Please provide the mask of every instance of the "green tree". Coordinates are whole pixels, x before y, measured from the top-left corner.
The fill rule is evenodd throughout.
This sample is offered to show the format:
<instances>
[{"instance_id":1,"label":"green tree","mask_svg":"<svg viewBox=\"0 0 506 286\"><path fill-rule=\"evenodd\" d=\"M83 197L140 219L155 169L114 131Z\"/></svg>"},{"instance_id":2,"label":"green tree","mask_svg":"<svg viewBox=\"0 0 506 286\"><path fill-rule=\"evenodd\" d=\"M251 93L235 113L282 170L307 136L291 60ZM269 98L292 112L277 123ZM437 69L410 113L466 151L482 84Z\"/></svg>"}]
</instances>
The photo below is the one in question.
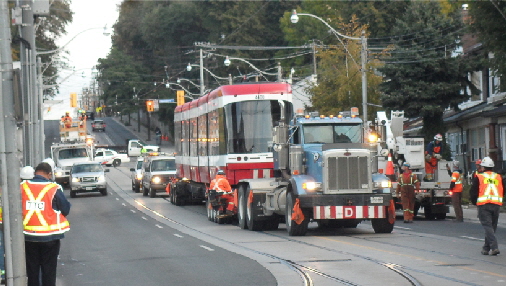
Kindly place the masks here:
<instances>
[{"instance_id":1,"label":"green tree","mask_svg":"<svg viewBox=\"0 0 506 286\"><path fill-rule=\"evenodd\" d=\"M444 133L443 113L446 108L452 108L458 111L458 105L469 98L468 89L475 95L478 91L468 79L467 73L477 69L477 63L471 58L452 55L458 48L458 42L463 31L463 24L458 13L443 15L439 2L411 2L406 12L398 18L395 26L392 31L394 35L392 48L389 52L391 56L385 59L385 65L378 70L384 75L384 82L380 85L380 89L384 94L382 98L383 106L390 110L404 110L408 117L422 117L424 122L422 130L426 140L431 140L435 133Z\"/></svg>"}]
</instances>

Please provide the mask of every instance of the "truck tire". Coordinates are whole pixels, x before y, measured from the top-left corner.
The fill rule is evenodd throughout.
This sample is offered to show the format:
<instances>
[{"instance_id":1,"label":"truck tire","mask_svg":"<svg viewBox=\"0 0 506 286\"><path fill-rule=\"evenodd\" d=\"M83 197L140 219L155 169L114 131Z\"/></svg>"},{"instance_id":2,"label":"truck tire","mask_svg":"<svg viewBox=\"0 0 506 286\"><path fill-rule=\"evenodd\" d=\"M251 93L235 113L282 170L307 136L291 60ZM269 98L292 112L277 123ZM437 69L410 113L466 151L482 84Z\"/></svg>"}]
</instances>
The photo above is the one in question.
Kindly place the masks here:
<instances>
[{"instance_id":1,"label":"truck tire","mask_svg":"<svg viewBox=\"0 0 506 286\"><path fill-rule=\"evenodd\" d=\"M435 214L433 214L432 210L431 205L425 205L424 208L425 218L428 220L434 220L436 218Z\"/></svg>"},{"instance_id":2,"label":"truck tire","mask_svg":"<svg viewBox=\"0 0 506 286\"><path fill-rule=\"evenodd\" d=\"M112 164L114 166L112 167L117 167L121 165L121 160L115 159Z\"/></svg>"},{"instance_id":3,"label":"truck tire","mask_svg":"<svg viewBox=\"0 0 506 286\"><path fill-rule=\"evenodd\" d=\"M186 185L178 185L176 189L174 191L174 204L177 206L182 206L186 203L185 202L181 194L180 189L181 188L185 189Z\"/></svg>"},{"instance_id":4,"label":"truck tire","mask_svg":"<svg viewBox=\"0 0 506 286\"><path fill-rule=\"evenodd\" d=\"M441 220L445 220L447 215L446 213L439 213L437 214L436 215L436 219Z\"/></svg>"},{"instance_id":5,"label":"truck tire","mask_svg":"<svg viewBox=\"0 0 506 286\"><path fill-rule=\"evenodd\" d=\"M76 191L72 191L71 189L70 193L70 197L72 198L76 198L76 193L77 195Z\"/></svg>"},{"instance_id":6,"label":"truck tire","mask_svg":"<svg viewBox=\"0 0 506 286\"><path fill-rule=\"evenodd\" d=\"M149 190L143 186L142 185L143 191L143 196L148 196L148 194Z\"/></svg>"},{"instance_id":7,"label":"truck tire","mask_svg":"<svg viewBox=\"0 0 506 286\"><path fill-rule=\"evenodd\" d=\"M149 197L151 198L155 198L156 196L156 190L150 187L149 190Z\"/></svg>"},{"instance_id":8,"label":"truck tire","mask_svg":"<svg viewBox=\"0 0 506 286\"><path fill-rule=\"evenodd\" d=\"M248 227L246 217L246 206L247 202L246 191L249 188L244 185L239 186L238 195L238 213L237 211L238 224L241 229L247 229Z\"/></svg>"},{"instance_id":9,"label":"truck tire","mask_svg":"<svg viewBox=\"0 0 506 286\"><path fill-rule=\"evenodd\" d=\"M416 217L418 214L420 208L420 204L419 202L415 202L414 209L414 216Z\"/></svg>"},{"instance_id":10,"label":"truck tire","mask_svg":"<svg viewBox=\"0 0 506 286\"><path fill-rule=\"evenodd\" d=\"M264 221L259 221L255 219L255 215L254 215L252 207L252 203L247 203L246 210L246 217L248 228L249 230L254 231L262 231L264 227Z\"/></svg>"},{"instance_id":11,"label":"truck tire","mask_svg":"<svg viewBox=\"0 0 506 286\"><path fill-rule=\"evenodd\" d=\"M286 228L289 235L290 236L304 236L306 233L308 229L309 218L309 214L305 213L304 214L304 220L300 223L302 224L297 224L296 222L291 219L294 205L295 205L296 197L292 192L288 193L287 192L286 205L286 218L285 216L286 224Z\"/></svg>"},{"instance_id":12,"label":"truck tire","mask_svg":"<svg viewBox=\"0 0 506 286\"><path fill-rule=\"evenodd\" d=\"M206 204L207 216L208 220L211 221L213 220L212 217L213 208L212 207L209 201L210 200L206 200Z\"/></svg>"},{"instance_id":13,"label":"truck tire","mask_svg":"<svg viewBox=\"0 0 506 286\"><path fill-rule=\"evenodd\" d=\"M108 194L107 189L102 189L104 190L100 190L100 192L102 195L103 196L107 196Z\"/></svg>"},{"instance_id":14,"label":"truck tire","mask_svg":"<svg viewBox=\"0 0 506 286\"><path fill-rule=\"evenodd\" d=\"M391 233L393 230L394 224L390 224L388 218L383 218L381 219L372 219L371 222L373 228L376 234L377 233Z\"/></svg>"}]
</instances>

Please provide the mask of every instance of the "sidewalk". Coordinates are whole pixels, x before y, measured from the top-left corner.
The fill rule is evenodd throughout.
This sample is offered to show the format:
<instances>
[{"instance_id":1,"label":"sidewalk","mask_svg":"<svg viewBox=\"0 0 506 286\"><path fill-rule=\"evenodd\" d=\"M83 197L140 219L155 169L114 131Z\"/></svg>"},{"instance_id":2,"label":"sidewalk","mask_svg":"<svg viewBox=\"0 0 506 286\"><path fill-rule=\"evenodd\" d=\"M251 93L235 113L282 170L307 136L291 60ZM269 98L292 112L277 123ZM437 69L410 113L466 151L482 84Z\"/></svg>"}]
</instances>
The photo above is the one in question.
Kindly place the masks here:
<instances>
[{"instance_id":1,"label":"sidewalk","mask_svg":"<svg viewBox=\"0 0 506 286\"><path fill-rule=\"evenodd\" d=\"M137 130L138 125L138 121L132 116L130 120L131 126L126 126L121 122L119 117L110 117L114 120L119 124L123 125L129 130L138 138L142 141L147 143L151 145L156 145L156 136L154 128L150 131L150 141L148 141L148 130L146 126L141 125L140 132ZM174 153L174 146L172 142L168 141L161 141L160 148L162 152L170 153Z\"/></svg>"}]
</instances>

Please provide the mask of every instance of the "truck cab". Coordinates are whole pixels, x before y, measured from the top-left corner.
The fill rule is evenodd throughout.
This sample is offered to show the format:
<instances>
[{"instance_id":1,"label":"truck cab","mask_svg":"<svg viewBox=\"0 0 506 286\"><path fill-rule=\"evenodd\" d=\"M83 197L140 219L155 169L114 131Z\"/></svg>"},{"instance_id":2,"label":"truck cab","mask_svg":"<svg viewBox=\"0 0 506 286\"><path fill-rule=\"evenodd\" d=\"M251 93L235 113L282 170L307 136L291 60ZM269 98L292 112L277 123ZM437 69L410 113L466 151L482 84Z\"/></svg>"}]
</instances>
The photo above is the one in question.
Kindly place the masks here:
<instances>
[{"instance_id":1,"label":"truck cab","mask_svg":"<svg viewBox=\"0 0 506 286\"><path fill-rule=\"evenodd\" d=\"M86 143L82 143L66 144L58 143L51 146L51 156L55 163L55 168L54 172L55 182L62 184L69 184L70 171L74 163L91 161L91 152L90 147Z\"/></svg>"}]
</instances>

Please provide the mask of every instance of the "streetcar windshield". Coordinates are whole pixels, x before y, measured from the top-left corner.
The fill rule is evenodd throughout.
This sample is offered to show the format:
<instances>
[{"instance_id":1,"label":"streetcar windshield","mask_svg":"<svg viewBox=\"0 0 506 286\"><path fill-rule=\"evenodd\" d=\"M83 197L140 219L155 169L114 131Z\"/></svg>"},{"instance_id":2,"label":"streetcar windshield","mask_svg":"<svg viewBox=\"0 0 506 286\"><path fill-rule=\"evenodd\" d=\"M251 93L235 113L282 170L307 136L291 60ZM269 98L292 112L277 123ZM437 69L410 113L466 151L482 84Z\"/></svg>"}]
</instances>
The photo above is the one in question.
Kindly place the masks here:
<instances>
[{"instance_id":1,"label":"streetcar windshield","mask_svg":"<svg viewBox=\"0 0 506 286\"><path fill-rule=\"evenodd\" d=\"M282 107L277 100L264 100L260 101L246 101L233 103L225 106L227 149L227 154L242 154L268 152L272 152L272 131L274 126L277 126L281 118L281 111ZM291 109L292 111L291 103L285 103L285 120L292 117Z\"/></svg>"},{"instance_id":2,"label":"streetcar windshield","mask_svg":"<svg viewBox=\"0 0 506 286\"><path fill-rule=\"evenodd\" d=\"M320 125L314 124L308 124L303 126L304 141L307 145L312 143L316 144L339 143L362 143L362 133L361 124L352 124L346 125L338 124L324 124Z\"/></svg>"}]
</instances>

